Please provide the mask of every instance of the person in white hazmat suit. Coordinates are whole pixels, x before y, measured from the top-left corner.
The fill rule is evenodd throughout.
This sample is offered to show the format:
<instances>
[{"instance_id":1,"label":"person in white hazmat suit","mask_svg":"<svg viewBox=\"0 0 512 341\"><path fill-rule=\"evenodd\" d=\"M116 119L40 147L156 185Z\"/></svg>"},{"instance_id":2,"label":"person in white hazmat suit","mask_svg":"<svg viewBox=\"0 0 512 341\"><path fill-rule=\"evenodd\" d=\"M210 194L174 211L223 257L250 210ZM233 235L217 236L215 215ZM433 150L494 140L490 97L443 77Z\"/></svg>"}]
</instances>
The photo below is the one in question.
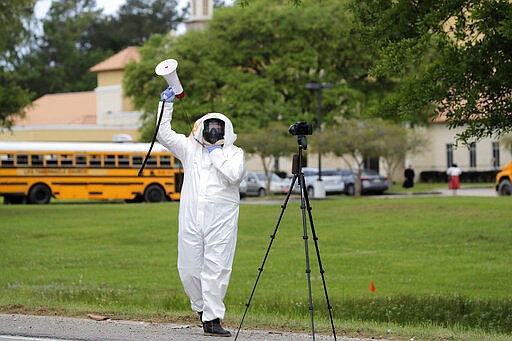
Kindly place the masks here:
<instances>
[{"instance_id":1,"label":"person in white hazmat suit","mask_svg":"<svg viewBox=\"0 0 512 341\"><path fill-rule=\"evenodd\" d=\"M231 121L225 116L219 113L208 113L196 121L191 133L188 137L173 130L170 123L172 119L174 92L170 86L162 93L158 113L164 104L164 110L157 137L160 143L182 162L184 169L184 180L181 192L179 215L178 250L178 270L184 289L190 300L192 310L197 312L202 322L205 335L230 337L231 333L220 326L225 314L225 306L223 302L230 278L235 250L237 235L240 197L239 192L239 185L245 175L245 163L243 150L233 144L236 138Z\"/></svg>"}]
</instances>

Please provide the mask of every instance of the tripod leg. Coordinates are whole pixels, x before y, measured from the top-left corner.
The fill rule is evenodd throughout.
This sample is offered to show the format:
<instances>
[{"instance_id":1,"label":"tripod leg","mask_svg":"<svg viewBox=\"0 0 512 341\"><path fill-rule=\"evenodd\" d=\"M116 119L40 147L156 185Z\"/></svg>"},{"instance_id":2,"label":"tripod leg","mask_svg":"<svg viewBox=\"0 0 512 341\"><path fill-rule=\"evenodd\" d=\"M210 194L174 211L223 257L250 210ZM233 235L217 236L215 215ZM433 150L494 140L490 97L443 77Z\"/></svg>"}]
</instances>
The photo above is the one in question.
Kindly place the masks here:
<instances>
[{"instance_id":1,"label":"tripod leg","mask_svg":"<svg viewBox=\"0 0 512 341\"><path fill-rule=\"evenodd\" d=\"M271 239L265 254L261 265L258 269L258 274L255 282L249 299L247 303L246 302L246 307L242 318L239 325L235 338L237 341L238 336L254 294L262 272L270 251L272 245L276 235L285 210L298 175L294 175L288 192L283 203L281 207L282 209L279 216L275 227L271 236L270 237Z\"/></svg>"},{"instance_id":2,"label":"tripod leg","mask_svg":"<svg viewBox=\"0 0 512 341\"><path fill-rule=\"evenodd\" d=\"M305 181L303 173L299 173L299 180L301 191L301 206L303 229L303 234L305 253L305 258L307 279L309 299L309 307L311 322L311 327L313 340L315 340L314 318L313 305L312 293L311 282L311 272L309 258L308 234L307 231L306 208L307 189L305 185Z\"/></svg>"},{"instance_id":3,"label":"tripod leg","mask_svg":"<svg viewBox=\"0 0 512 341\"><path fill-rule=\"evenodd\" d=\"M319 248L318 243L318 238L315 230L314 223L311 211L312 211L309 200L308 195L306 190L305 192L305 201L308 212L310 226L315 246L317 258L323 285L326 301L327 306L329 314L333 335L335 340L337 340L336 335L333 319L332 312L332 307L329 300L326 283L324 275L325 272L322 265Z\"/></svg>"}]
</instances>

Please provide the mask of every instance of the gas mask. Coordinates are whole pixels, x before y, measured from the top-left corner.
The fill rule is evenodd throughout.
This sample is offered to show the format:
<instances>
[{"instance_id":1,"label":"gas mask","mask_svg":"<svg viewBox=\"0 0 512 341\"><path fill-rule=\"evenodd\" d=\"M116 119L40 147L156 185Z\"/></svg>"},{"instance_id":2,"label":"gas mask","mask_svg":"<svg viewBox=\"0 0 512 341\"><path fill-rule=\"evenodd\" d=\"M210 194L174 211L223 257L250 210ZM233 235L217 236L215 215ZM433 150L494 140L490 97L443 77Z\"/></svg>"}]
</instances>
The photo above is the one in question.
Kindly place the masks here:
<instances>
[{"instance_id":1,"label":"gas mask","mask_svg":"<svg viewBox=\"0 0 512 341\"><path fill-rule=\"evenodd\" d=\"M224 130L225 124L222 120L214 118L215 119L208 119L204 121L203 138L206 144L211 145L222 145L224 142Z\"/></svg>"}]
</instances>

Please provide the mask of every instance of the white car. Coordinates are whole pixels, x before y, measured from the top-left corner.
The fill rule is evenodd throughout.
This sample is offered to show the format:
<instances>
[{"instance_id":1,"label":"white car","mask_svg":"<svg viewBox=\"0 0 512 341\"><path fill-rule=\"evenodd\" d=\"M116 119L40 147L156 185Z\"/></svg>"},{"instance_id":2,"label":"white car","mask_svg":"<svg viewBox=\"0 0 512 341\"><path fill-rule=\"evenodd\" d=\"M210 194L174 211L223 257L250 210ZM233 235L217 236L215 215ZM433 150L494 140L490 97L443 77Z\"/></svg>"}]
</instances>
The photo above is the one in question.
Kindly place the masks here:
<instances>
[{"instance_id":1,"label":"white car","mask_svg":"<svg viewBox=\"0 0 512 341\"><path fill-rule=\"evenodd\" d=\"M322 168L321 173L321 178L323 185L326 194L340 194L345 192L345 184L342 177L336 169ZM318 168L310 168L306 167L301 169L303 171L305 182L308 193L308 197L310 198L314 197L315 184L318 178ZM298 178L292 190L296 193L300 193L299 179Z\"/></svg>"},{"instance_id":2,"label":"white car","mask_svg":"<svg viewBox=\"0 0 512 341\"><path fill-rule=\"evenodd\" d=\"M265 172L248 172L246 178L247 185L246 196L263 196L267 195L266 184L267 186L267 178ZM288 179L284 179L280 177L276 174L272 172L270 187L270 191L274 194L286 194L289 190L290 182Z\"/></svg>"}]
</instances>

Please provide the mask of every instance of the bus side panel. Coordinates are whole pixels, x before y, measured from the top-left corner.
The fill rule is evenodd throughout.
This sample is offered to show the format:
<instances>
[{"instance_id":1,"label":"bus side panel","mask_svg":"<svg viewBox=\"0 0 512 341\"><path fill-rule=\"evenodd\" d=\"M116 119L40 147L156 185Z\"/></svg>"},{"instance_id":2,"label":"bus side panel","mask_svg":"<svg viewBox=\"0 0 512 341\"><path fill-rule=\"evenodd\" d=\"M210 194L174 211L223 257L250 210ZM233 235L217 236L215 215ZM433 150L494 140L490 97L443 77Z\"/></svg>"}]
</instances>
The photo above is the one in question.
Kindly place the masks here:
<instances>
[{"instance_id":1,"label":"bus side panel","mask_svg":"<svg viewBox=\"0 0 512 341\"><path fill-rule=\"evenodd\" d=\"M70 181L61 181L63 180L52 183L52 187L53 193L56 199L88 199L87 190L87 183L82 183Z\"/></svg>"},{"instance_id":2,"label":"bus side panel","mask_svg":"<svg viewBox=\"0 0 512 341\"><path fill-rule=\"evenodd\" d=\"M27 196L29 191L35 183L42 183L46 185L53 191L52 187L46 180L34 175L30 175L30 171L28 174L26 169L0 169L0 195L8 195Z\"/></svg>"},{"instance_id":3,"label":"bus side panel","mask_svg":"<svg viewBox=\"0 0 512 341\"><path fill-rule=\"evenodd\" d=\"M128 200L136 198L135 197L141 190L142 181L141 181L135 177L129 178L99 178L89 184L88 191L89 198L94 199L94 198L99 199Z\"/></svg>"}]
</instances>

